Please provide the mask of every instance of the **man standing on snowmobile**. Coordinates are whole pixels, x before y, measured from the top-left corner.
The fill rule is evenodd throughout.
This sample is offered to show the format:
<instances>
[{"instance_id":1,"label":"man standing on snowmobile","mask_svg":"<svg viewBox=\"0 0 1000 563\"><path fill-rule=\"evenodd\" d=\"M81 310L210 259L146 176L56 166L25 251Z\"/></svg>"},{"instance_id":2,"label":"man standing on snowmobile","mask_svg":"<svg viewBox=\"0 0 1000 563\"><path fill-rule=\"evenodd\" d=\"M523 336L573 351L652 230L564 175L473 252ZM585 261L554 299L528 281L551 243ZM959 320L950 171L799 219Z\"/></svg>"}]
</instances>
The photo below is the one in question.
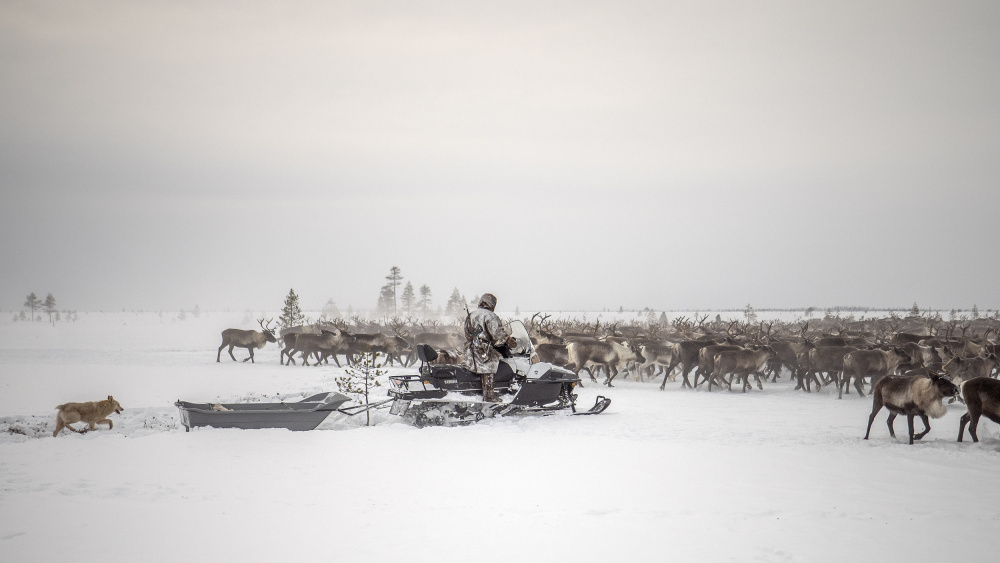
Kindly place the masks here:
<instances>
[{"instance_id":1,"label":"man standing on snowmobile","mask_svg":"<svg viewBox=\"0 0 1000 563\"><path fill-rule=\"evenodd\" d=\"M470 371L481 375L484 401L495 402L499 400L494 393L494 377L499 366L501 354L498 348L506 346L515 346L516 342L506 329L494 311L497 301L494 295L485 292L481 298L477 309L468 314L465 324L466 345L464 366Z\"/></svg>"}]
</instances>

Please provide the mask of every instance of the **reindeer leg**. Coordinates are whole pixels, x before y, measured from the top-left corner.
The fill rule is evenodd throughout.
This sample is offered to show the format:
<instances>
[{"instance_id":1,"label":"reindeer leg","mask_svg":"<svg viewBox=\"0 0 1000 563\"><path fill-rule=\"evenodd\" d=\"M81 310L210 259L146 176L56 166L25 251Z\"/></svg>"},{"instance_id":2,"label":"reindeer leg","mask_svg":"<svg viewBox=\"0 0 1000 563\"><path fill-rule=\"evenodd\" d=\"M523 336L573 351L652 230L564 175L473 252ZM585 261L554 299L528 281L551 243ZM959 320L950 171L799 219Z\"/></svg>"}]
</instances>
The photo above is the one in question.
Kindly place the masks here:
<instances>
[{"instance_id":1,"label":"reindeer leg","mask_svg":"<svg viewBox=\"0 0 1000 563\"><path fill-rule=\"evenodd\" d=\"M918 434L913 435L913 440L920 440L930 431L930 427L928 418L926 414L919 414L920 417L925 427L924 431ZM912 421L912 416L910 418Z\"/></svg>"},{"instance_id":2,"label":"reindeer leg","mask_svg":"<svg viewBox=\"0 0 1000 563\"><path fill-rule=\"evenodd\" d=\"M855 387L857 390L859 397L866 397L865 393L863 389L864 381L864 376L860 377L855 377Z\"/></svg>"},{"instance_id":3,"label":"reindeer leg","mask_svg":"<svg viewBox=\"0 0 1000 563\"><path fill-rule=\"evenodd\" d=\"M970 421L970 413L966 412L968 413L963 414L960 420L960 426L959 433L957 441L962 442L966 426ZM970 435L974 435L970 427ZM974 442L976 441L974 437Z\"/></svg>"},{"instance_id":4,"label":"reindeer leg","mask_svg":"<svg viewBox=\"0 0 1000 563\"><path fill-rule=\"evenodd\" d=\"M230 344L229 347L228 352L231 357L234 360L232 361L237 361L234 355L233 354L233 350L235 346L235 345Z\"/></svg>"},{"instance_id":5,"label":"reindeer leg","mask_svg":"<svg viewBox=\"0 0 1000 563\"><path fill-rule=\"evenodd\" d=\"M908 427L909 441L909 445L913 445L915 437L914 434L914 414L908 414L907 417Z\"/></svg>"},{"instance_id":6,"label":"reindeer leg","mask_svg":"<svg viewBox=\"0 0 1000 563\"><path fill-rule=\"evenodd\" d=\"M887 424L891 437L895 438L894 427L894 421L896 414L891 412L890 413L887 419Z\"/></svg>"},{"instance_id":7,"label":"reindeer leg","mask_svg":"<svg viewBox=\"0 0 1000 563\"><path fill-rule=\"evenodd\" d=\"M217 359L217 363L220 362L221 354L222 349L225 348L226 344L224 341L223 343L218 349Z\"/></svg>"},{"instance_id":8,"label":"reindeer leg","mask_svg":"<svg viewBox=\"0 0 1000 563\"><path fill-rule=\"evenodd\" d=\"M252 363L254 363L254 346L253 348L252 346L247 348L249 353L249 357L248 359L244 359L244 363L245 362L249 360Z\"/></svg>"},{"instance_id":9,"label":"reindeer leg","mask_svg":"<svg viewBox=\"0 0 1000 563\"><path fill-rule=\"evenodd\" d=\"M667 378L670 377L670 372L674 371L674 363L670 361L670 366L667 370L667 372L663 377L663 381L660 385L660 391L662 391L666 388L667 384Z\"/></svg>"},{"instance_id":10,"label":"reindeer leg","mask_svg":"<svg viewBox=\"0 0 1000 563\"><path fill-rule=\"evenodd\" d=\"M682 389L686 387L692 389L693 387L689 378L690 368L683 364L679 364L680 369L682 377Z\"/></svg>"}]
</instances>

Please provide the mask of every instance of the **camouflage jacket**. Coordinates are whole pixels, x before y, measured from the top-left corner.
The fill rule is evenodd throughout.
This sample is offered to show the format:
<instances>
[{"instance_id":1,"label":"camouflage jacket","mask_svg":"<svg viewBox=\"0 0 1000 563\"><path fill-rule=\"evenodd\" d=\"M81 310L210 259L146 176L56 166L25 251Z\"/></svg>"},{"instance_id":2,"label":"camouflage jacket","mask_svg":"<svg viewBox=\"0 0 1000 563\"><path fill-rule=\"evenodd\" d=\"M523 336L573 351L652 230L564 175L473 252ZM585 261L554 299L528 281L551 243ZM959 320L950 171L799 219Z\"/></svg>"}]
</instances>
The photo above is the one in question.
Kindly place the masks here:
<instances>
[{"instance_id":1,"label":"camouflage jacket","mask_svg":"<svg viewBox=\"0 0 1000 563\"><path fill-rule=\"evenodd\" d=\"M494 347L504 344L510 336L497 315L488 309L478 308L470 313L465 325L466 342L464 366L472 372L482 374L496 374L501 355Z\"/></svg>"}]
</instances>

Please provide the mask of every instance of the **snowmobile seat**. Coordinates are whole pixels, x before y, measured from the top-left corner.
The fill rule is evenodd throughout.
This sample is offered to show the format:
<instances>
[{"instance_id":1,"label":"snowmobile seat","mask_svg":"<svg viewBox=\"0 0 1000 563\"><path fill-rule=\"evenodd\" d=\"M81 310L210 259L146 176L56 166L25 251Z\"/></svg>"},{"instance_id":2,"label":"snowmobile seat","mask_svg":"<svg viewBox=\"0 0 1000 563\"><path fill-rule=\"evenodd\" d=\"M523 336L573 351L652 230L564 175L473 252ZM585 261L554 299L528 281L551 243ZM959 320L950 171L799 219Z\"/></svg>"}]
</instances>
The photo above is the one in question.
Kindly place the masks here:
<instances>
[{"instance_id":1,"label":"snowmobile seat","mask_svg":"<svg viewBox=\"0 0 1000 563\"><path fill-rule=\"evenodd\" d=\"M499 364L496 374L494 378L494 383L506 383L512 381L514 378L515 374L510 365L502 361Z\"/></svg>"},{"instance_id":2,"label":"snowmobile seat","mask_svg":"<svg viewBox=\"0 0 1000 563\"><path fill-rule=\"evenodd\" d=\"M438 358L438 353L430 346L426 344L418 344L416 352L417 352L418 359L422 362L428 363L433 361Z\"/></svg>"}]
</instances>

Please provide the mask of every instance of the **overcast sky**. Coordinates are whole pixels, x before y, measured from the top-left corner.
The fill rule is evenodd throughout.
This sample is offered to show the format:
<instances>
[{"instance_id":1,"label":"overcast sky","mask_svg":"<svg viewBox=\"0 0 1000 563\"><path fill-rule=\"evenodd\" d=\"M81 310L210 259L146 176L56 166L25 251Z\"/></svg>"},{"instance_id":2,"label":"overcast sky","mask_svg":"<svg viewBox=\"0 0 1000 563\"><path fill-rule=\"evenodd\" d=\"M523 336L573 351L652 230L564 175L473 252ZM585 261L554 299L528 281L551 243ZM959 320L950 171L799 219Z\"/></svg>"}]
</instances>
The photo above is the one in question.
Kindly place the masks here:
<instances>
[{"instance_id":1,"label":"overcast sky","mask_svg":"<svg viewBox=\"0 0 1000 563\"><path fill-rule=\"evenodd\" d=\"M441 306L455 287L468 296L491 290L503 309L544 309L782 307L847 305L998 308L998 208L1000 197L1000 4L994 1L686 2L281 2L0 2L0 309L19 310L28 292L53 293L61 307L73 309L279 309L290 287L315 310L332 297L340 307L372 308L393 264L417 287L426 283Z\"/></svg>"}]
</instances>

